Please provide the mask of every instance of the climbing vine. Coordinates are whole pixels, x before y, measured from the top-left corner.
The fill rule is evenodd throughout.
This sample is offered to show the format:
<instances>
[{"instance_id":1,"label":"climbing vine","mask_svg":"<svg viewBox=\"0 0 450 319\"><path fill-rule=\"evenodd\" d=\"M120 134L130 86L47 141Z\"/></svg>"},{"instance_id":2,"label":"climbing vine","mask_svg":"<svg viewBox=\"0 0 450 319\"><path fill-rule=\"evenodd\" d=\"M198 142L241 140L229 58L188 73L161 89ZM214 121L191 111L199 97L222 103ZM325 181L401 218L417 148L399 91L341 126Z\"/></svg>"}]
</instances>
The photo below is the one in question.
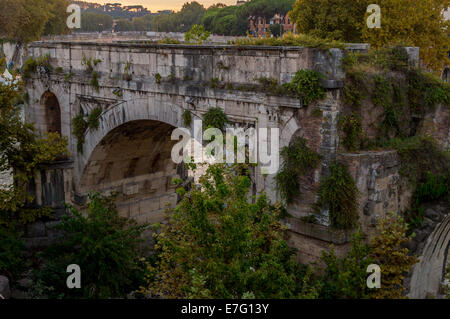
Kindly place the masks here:
<instances>
[{"instance_id":1,"label":"climbing vine","mask_svg":"<svg viewBox=\"0 0 450 319\"><path fill-rule=\"evenodd\" d=\"M275 178L276 183L276 187L282 198L289 204L299 193L300 184L299 183L299 177L305 175L317 167L321 160L321 156L309 148L306 143L306 140L300 137L296 137L288 147L284 147L281 152L281 156L283 160L283 163L278 173Z\"/></svg>"},{"instance_id":2,"label":"climbing vine","mask_svg":"<svg viewBox=\"0 0 450 319\"><path fill-rule=\"evenodd\" d=\"M344 60L344 66L346 73L345 85L342 91L342 99L345 105L344 114L341 118L340 127L343 136L342 143L347 150L355 151L373 146L379 147L394 137L400 137L404 138L414 136L418 125L417 120L423 119L427 113L432 112L438 104L450 105L450 85L437 78L432 74L419 69L408 68L408 56L405 49L400 47L396 47L389 49L385 48L374 50L368 53L349 53ZM377 109L381 109L382 114L375 124L378 128L375 140L368 141L365 137L361 115L369 111L366 106L371 104Z\"/></svg>"},{"instance_id":3,"label":"climbing vine","mask_svg":"<svg viewBox=\"0 0 450 319\"><path fill-rule=\"evenodd\" d=\"M43 67L47 69L47 70L52 72L53 68L50 63L50 56L51 55L47 54L35 60L34 58L30 57L26 60L22 68L21 73L22 77L25 79L29 79L33 73L35 73L38 69L38 67Z\"/></svg>"},{"instance_id":4,"label":"climbing vine","mask_svg":"<svg viewBox=\"0 0 450 319\"><path fill-rule=\"evenodd\" d=\"M329 175L321 181L319 189L319 197L318 206L323 208L328 209L331 226L337 229L351 229L356 226L359 218L357 201L358 195L358 190L354 180L350 174L346 165L339 163L332 163L329 168Z\"/></svg>"},{"instance_id":5,"label":"climbing vine","mask_svg":"<svg viewBox=\"0 0 450 319\"><path fill-rule=\"evenodd\" d=\"M99 120L102 113L102 107L97 107L91 111L91 112L87 117L81 112L76 116L72 120L72 129L73 133L77 139L77 149L79 153L83 153L83 147L85 140L85 135L88 129L93 130L98 130L99 126Z\"/></svg>"},{"instance_id":6,"label":"climbing vine","mask_svg":"<svg viewBox=\"0 0 450 319\"><path fill-rule=\"evenodd\" d=\"M189 110L185 110L182 115L183 124L188 127L191 126L192 120L192 115L190 111Z\"/></svg>"},{"instance_id":7,"label":"climbing vine","mask_svg":"<svg viewBox=\"0 0 450 319\"><path fill-rule=\"evenodd\" d=\"M291 82L284 85L286 91L302 99L304 104L308 105L314 101L323 99L325 96L325 91L321 83L321 79L323 79L323 75L318 72L314 70L298 70Z\"/></svg>"},{"instance_id":8,"label":"climbing vine","mask_svg":"<svg viewBox=\"0 0 450 319\"><path fill-rule=\"evenodd\" d=\"M226 115L222 109L218 107L214 108L210 108L203 116L203 130L206 130L210 128L215 128L219 129L223 132L225 129L226 124L227 124L231 123Z\"/></svg>"}]
</instances>

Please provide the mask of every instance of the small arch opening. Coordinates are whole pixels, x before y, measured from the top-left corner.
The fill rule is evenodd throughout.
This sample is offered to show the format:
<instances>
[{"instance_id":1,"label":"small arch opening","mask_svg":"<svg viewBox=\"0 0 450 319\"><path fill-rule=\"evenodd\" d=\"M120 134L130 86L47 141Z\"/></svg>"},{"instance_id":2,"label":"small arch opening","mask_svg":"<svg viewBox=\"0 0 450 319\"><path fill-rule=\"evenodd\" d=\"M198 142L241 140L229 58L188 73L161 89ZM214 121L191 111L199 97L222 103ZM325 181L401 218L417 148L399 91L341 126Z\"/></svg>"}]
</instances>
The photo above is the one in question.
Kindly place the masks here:
<instances>
[{"instance_id":1,"label":"small arch opening","mask_svg":"<svg viewBox=\"0 0 450 319\"><path fill-rule=\"evenodd\" d=\"M42 122L41 129L42 132L57 133L61 135L61 111L59 102L56 96L52 92L48 91L43 94L41 98L42 114L40 114L41 118L40 124Z\"/></svg>"}]
</instances>

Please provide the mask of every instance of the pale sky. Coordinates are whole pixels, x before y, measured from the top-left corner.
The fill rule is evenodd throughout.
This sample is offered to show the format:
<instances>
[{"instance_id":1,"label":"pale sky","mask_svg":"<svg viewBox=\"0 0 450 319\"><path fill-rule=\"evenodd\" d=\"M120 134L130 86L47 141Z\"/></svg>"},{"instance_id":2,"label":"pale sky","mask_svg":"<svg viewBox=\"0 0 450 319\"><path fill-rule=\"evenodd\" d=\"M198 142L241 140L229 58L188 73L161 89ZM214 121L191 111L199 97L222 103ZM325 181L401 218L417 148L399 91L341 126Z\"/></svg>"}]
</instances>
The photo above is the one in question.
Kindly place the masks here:
<instances>
[{"instance_id":1,"label":"pale sky","mask_svg":"<svg viewBox=\"0 0 450 319\"><path fill-rule=\"evenodd\" d=\"M119 0L101 1L89 0L86 2L101 3L99 4L112 3L120 3L123 5L142 5L152 12L156 12L159 10L164 10L168 9L178 11L180 10L184 3L195 1L193 0ZM202 4L206 8L213 4L219 3L223 3L229 5L235 5L237 2L237 0L194 0Z\"/></svg>"}]
</instances>

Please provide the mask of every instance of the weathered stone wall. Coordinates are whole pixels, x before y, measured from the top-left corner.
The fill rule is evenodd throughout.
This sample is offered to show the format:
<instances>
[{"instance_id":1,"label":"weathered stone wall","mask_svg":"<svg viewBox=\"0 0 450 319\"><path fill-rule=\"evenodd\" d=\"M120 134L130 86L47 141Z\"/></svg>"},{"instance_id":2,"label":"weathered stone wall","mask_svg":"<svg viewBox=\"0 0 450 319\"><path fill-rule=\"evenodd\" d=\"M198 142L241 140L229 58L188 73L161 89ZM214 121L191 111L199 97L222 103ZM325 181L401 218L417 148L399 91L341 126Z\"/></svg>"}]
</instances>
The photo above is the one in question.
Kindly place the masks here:
<instances>
[{"instance_id":1,"label":"weathered stone wall","mask_svg":"<svg viewBox=\"0 0 450 319\"><path fill-rule=\"evenodd\" d=\"M412 194L412 190L407 178L400 175L400 160L396 151L382 151L380 152L342 153L337 155L338 160L348 165L350 173L356 182L359 193L358 201L359 211L359 225L367 237L374 234L378 219L391 212L403 212L409 207ZM288 241L299 249L299 257L302 262L308 263L319 260L323 250L328 250L333 243L337 255L344 255L348 250L352 232L334 230L330 227L304 222L300 217L308 215L307 207L303 212L301 216L295 215L287 220L289 231ZM311 205L315 202L311 196L310 201Z\"/></svg>"},{"instance_id":2,"label":"weathered stone wall","mask_svg":"<svg viewBox=\"0 0 450 319\"><path fill-rule=\"evenodd\" d=\"M409 193L398 173L399 161L394 152L350 154L339 154L338 115L342 108L340 101L340 89L344 75L339 65L344 52L338 50L322 51L310 48L210 46L98 43L43 42L31 44L29 54L36 57L50 54L53 69L62 68L62 72L47 72L36 74L27 83L30 102L26 109L27 120L35 123L43 130L47 105L42 97L51 92L58 99L61 115L61 134L68 137L73 166L63 169L64 201L77 204L85 203L88 192L94 190L106 193L119 192L118 205L121 214L145 223L162 221L165 204L176 204L175 190L170 183L172 178L184 174L170 160L170 150L173 144L169 137L172 128L183 126L182 115L185 110L191 111L194 119L199 119L210 107L218 107L224 110L234 127L280 128L280 148L288 145L296 135L304 137L311 148L322 155L323 161L319 168L301 179L301 198L287 209L292 216L287 222L289 227L288 241L298 249L303 262L317 261L322 251L334 243L338 254L344 254L348 247L350 233L334 230L327 226L326 211L320 225L306 224L300 219L308 215L317 198L317 187L330 162L338 158L349 164L361 194L359 202L362 227L372 232L375 217L407 206ZM299 69L317 69L328 76L324 83L327 91L325 100L306 107L298 99L271 95L267 92L224 89L210 85L211 80L232 84L236 87L254 84L258 77L274 78L281 84L290 81ZM76 150L77 139L72 134L71 119L81 112L88 114L97 106L102 109L98 130L87 130L82 153ZM253 177L254 192L265 191L273 201L280 199L273 185L273 174L266 177L257 169ZM100 75L98 89L89 84L92 77L82 64L83 58L102 60L93 69ZM45 184L41 181L35 192L48 194ZM362 46L353 49L366 49ZM160 84L157 75L161 76Z\"/></svg>"}]
</instances>

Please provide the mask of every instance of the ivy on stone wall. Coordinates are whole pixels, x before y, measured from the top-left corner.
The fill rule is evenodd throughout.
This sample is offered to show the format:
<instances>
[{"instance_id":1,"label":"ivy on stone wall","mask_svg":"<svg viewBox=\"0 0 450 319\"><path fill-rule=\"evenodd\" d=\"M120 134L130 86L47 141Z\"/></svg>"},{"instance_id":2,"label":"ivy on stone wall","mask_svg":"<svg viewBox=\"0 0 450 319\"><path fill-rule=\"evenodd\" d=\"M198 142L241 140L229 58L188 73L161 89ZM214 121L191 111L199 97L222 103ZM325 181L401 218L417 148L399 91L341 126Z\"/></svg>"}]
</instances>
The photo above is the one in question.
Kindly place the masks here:
<instances>
[{"instance_id":1,"label":"ivy on stone wall","mask_svg":"<svg viewBox=\"0 0 450 319\"><path fill-rule=\"evenodd\" d=\"M321 81L323 78L322 74L314 70L298 70L291 82L287 83L283 85L284 89L295 96L302 99L304 105L308 105L314 101L323 99L325 96L325 90L322 85Z\"/></svg>"},{"instance_id":2,"label":"ivy on stone wall","mask_svg":"<svg viewBox=\"0 0 450 319\"><path fill-rule=\"evenodd\" d=\"M25 79L29 79L33 73L37 72L38 68L39 67L43 67L47 70L52 72L53 68L50 63L50 56L51 55L47 54L35 60L34 58L30 57L26 60L22 68L21 73L22 77Z\"/></svg>"},{"instance_id":3,"label":"ivy on stone wall","mask_svg":"<svg viewBox=\"0 0 450 319\"><path fill-rule=\"evenodd\" d=\"M221 108L217 107L215 108L210 108L203 116L203 130L206 130L210 128L215 128L219 129L223 132L224 132L226 124L227 124L231 123L228 118L227 116Z\"/></svg>"},{"instance_id":4,"label":"ivy on stone wall","mask_svg":"<svg viewBox=\"0 0 450 319\"><path fill-rule=\"evenodd\" d=\"M93 130L98 130L99 126L99 120L102 113L102 107L97 107L91 111L91 112L87 117L81 112L76 116L72 120L72 131L77 139L77 149L79 153L83 153L83 147L85 140L85 135L88 129Z\"/></svg>"},{"instance_id":5,"label":"ivy on stone wall","mask_svg":"<svg viewBox=\"0 0 450 319\"><path fill-rule=\"evenodd\" d=\"M344 66L346 74L345 86L342 91L342 98L345 108L339 125L343 136L342 143L347 150L355 151L372 147L382 147L385 142L394 137L400 137L404 138L414 136L418 125L417 121L421 121L425 115L435 110L438 104L450 105L450 85L437 78L432 74L419 69L408 68L408 56L404 48L395 47L390 49L379 49L366 53L349 53L344 60ZM371 104L377 109L382 109L382 115L376 138L370 141L366 139L362 126L361 114L374 111L367 108Z\"/></svg>"},{"instance_id":6,"label":"ivy on stone wall","mask_svg":"<svg viewBox=\"0 0 450 319\"><path fill-rule=\"evenodd\" d=\"M339 163L332 163L329 168L329 175L321 181L319 189L319 197L318 206L325 209L328 209L331 226L337 229L343 229L345 230L354 228L357 224L359 217L357 200L359 191L353 178L350 174L346 165Z\"/></svg>"},{"instance_id":7,"label":"ivy on stone wall","mask_svg":"<svg viewBox=\"0 0 450 319\"><path fill-rule=\"evenodd\" d=\"M317 168L321 160L321 156L317 153L309 148L306 143L306 140L300 137L296 137L290 145L282 149L281 154L283 161L281 168L275 178L277 191L279 192L281 196L287 203L291 203L295 197L299 195L300 190L299 177L304 176L316 168Z\"/></svg>"},{"instance_id":8,"label":"ivy on stone wall","mask_svg":"<svg viewBox=\"0 0 450 319\"><path fill-rule=\"evenodd\" d=\"M192 115L190 111L189 110L185 110L182 115L183 124L187 127L190 127L192 122Z\"/></svg>"}]
</instances>

